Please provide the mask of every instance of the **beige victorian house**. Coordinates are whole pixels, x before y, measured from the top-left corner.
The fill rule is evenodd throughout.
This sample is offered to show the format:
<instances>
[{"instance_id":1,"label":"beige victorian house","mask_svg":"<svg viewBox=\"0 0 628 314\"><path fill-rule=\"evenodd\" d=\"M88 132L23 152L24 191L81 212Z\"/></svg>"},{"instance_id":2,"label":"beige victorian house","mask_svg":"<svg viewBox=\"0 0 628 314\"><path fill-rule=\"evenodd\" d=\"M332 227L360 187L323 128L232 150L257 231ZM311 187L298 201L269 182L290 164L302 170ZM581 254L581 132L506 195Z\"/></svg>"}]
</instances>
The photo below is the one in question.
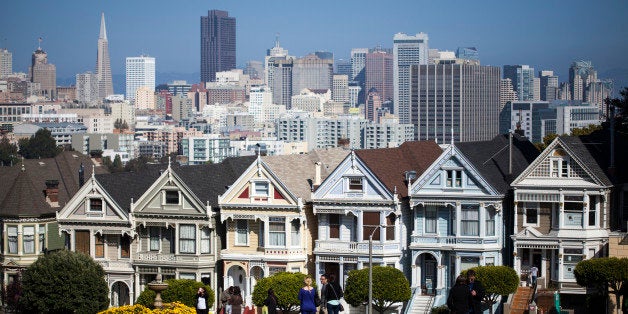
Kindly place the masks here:
<instances>
[{"instance_id":1,"label":"beige victorian house","mask_svg":"<svg viewBox=\"0 0 628 314\"><path fill-rule=\"evenodd\" d=\"M308 154L298 155L258 157L227 191L219 197L220 219L226 225L225 246L220 255L224 263L223 274L224 287L239 286L247 303L250 303L252 292L257 280L281 271L313 273L312 250L316 222L313 215L309 197L314 186L336 166L349 151L340 149L314 151Z\"/></svg>"}]
</instances>

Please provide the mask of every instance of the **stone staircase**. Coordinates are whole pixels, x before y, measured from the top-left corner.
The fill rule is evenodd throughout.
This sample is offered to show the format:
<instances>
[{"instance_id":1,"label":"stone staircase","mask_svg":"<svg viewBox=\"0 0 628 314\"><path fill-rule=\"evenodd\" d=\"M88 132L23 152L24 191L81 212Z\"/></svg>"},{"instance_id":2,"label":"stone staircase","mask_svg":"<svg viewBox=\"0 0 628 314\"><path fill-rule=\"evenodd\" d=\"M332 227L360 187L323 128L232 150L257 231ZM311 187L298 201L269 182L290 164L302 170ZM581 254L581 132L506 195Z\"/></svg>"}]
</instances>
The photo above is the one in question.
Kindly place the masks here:
<instances>
[{"instance_id":1,"label":"stone staircase","mask_svg":"<svg viewBox=\"0 0 628 314\"><path fill-rule=\"evenodd\" d=\"M518 287L518 288L512 300L510 311L511 314L524 314L528 312L528 307L530 299L533 293L533 287Z\"/></svg>"},{"instance_id":2,"label":"stone staircase","mask_svg":"<svg viewBox=\"0 0 628 314\"><path fill-rule=\"evenodd\" d=\"M427 314L431 312L434 297L429 295L422 295L418 293L415 293L413 299L411 307L406 310L406 314Z\"/></svg>"}]
</instances>

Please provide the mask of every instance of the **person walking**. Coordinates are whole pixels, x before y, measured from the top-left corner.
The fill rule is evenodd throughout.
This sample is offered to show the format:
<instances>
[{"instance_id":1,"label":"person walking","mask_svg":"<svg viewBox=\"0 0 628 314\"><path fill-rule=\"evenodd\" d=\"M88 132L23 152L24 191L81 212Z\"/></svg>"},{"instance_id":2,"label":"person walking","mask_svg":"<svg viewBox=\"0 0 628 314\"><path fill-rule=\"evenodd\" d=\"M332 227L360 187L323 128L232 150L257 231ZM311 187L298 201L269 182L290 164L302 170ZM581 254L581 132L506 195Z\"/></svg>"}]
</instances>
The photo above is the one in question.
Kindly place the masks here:
<instances>
[{"instance_id":1,"label":"person walking","mask_svg":"<svg viewBox=\"0 0 628 314\"><path fill-rule=\"evenodd\" d=\"M304 287L301 288L298 295L298 298L300 302L300 314L316 314L316 301L318 298L316 289L312 285L312 278L308 275L304 280Z\"/></svg>"},{"instance_id":2,"label":"person walking","mask_svg":"<svg viewBox=\"0 0 628 314\"><path fill-rule=\"evenodd\" d=\"M319 313L322 314L327 314L327 300L325 295L327 286L328 284L328 276L327 274L323 274L320 278L321 283L320 296L320 300Z\"/></svg>"},{"instance_id":3,"label":"person walking","mask_svg":"<svg viewBox=\"0 0 628 314\"><path fill-rule=\"evenodd\" d=\"M330 276L329 274L325 295L327 310L328 314L338 314L342 307L340 300L343 296L343 292L341 286L335 281L335 277L332 273Z\"/></svg>"},{"instance_id":4,"label":"person walking","mask_svg":"<svg viewBox=\"0 0 628 314\"><path fill-rule=\"evenodd\" d=\"M465 314L469 313L471 299L470 296L470 292L469 288L466 283L466 279L462 276L458 276L455 283L454 287L451 288L447 299L447 305L450 310L452 314Z\"/></svg>"},{"instance_id":5,"label":"person walking","mask_svg":"<svg viewBox=\"0 0 628 314\"><path fill-rule=\"evenodd\" d=\"M264 306L266 306L268 310L267 314L277 314L277 307L278 303L277 298L272 288L269 288L267 293L268 295L265 301L264 302Z\"/></svg>"},{"instance_id":6,"label":"person walking","mask_svg":"<svg viewBox=\"0 0 628 314\"><path fill-rule=\"evenodd\" d=\"M229 303L231 306L231 314L242 314L242 309L243 299L241 295L241 291L239 287L238 286L234 286L232 292L231 299L230 297Z\"/></svg>"},{"instance_id":7,"label":"person walking","mask_svg":"<svg viewBox=\"0 0 628 314\"><path fill-rule=\"evenodd\" d=\"M199 287L196 297L196 313L199 314L207 314L208 312L208 304L207 299L208 301L208 296L206 291L204 287Z\"/></svg>"},{"instance_id":8,"label":"person walking","mask_svg":"<svg viewBox=\"0 0 628 314\"><path fill-rule=\"evenodd\" d=\"M533 286L536 285L537 278L538 274L538 269L537 267L533 265L530 269L529 272L531 280L531 283Z\"/></svg>"},{"instance_id":9,"label":"person walking","mask_svg":"<svg viewBox=\"0 0 628 314\"><path fill-rule=\"evenodd\" d=\"M467 283L471 296L470 309L470 313L474 314L478 314L483 313L482 308L482 301L485 295L485 290L481 282L476 279L476 273L473 269L467 270Z\"/></svg>"},{"instance_id":10,"label":"person walking","mask_svg":"<svg viewBox=\"0 0 628 314\"><path fill-rule=\"evenodd\" d=\"M228 302L231 300L232 290L233 292L233 287L229 287L222 292L220 298L221 305L223 310L222 314L231 314L232 305Z\"/></svg>"}]
</instances>

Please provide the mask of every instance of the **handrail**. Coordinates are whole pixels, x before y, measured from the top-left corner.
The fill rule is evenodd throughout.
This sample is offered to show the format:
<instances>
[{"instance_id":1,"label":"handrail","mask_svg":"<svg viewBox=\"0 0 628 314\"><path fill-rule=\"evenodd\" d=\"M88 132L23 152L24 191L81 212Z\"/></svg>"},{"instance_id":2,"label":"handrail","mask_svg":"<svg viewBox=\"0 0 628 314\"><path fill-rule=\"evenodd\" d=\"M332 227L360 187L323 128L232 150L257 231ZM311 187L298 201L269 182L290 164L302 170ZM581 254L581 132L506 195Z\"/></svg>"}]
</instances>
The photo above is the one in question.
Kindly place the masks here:
<instances>
[{"instance_id":1,"label":"handrail","mask_svg":"<svg viewBox=\"0 0 628 314\"><path fill-rule=\"evenodd\" d=\"M404 313L407 314L411 314L411 310L415 301L415 294L417 290L420 287L415 287L413 292L412 292L410 301L407 305Z\"/></svg>"}]
</instances>

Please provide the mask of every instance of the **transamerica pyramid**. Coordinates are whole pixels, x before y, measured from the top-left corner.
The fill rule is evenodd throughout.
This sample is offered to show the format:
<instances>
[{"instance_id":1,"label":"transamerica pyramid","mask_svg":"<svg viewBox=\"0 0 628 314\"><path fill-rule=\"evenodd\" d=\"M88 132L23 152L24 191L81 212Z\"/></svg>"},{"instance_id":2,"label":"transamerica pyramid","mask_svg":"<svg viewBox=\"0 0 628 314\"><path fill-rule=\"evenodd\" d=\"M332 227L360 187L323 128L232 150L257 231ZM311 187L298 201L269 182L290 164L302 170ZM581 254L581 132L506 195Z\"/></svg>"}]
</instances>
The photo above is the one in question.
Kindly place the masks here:
<instances>
[{"instance_id":1,"label":"transamerica pyramid","mask_svg":"<svg viewBox=\"0 0 628 314\"><path fill-rule=\"evenodd\" d=\"M104 11L101 16L101 20L100 31L98 42L97 59L96 71L98 83L99 98L101 99L113 94L113 88L111 70L110 63L110 59L108 49L108 43L105 22Z\"/></svg>"}]
</instances>

